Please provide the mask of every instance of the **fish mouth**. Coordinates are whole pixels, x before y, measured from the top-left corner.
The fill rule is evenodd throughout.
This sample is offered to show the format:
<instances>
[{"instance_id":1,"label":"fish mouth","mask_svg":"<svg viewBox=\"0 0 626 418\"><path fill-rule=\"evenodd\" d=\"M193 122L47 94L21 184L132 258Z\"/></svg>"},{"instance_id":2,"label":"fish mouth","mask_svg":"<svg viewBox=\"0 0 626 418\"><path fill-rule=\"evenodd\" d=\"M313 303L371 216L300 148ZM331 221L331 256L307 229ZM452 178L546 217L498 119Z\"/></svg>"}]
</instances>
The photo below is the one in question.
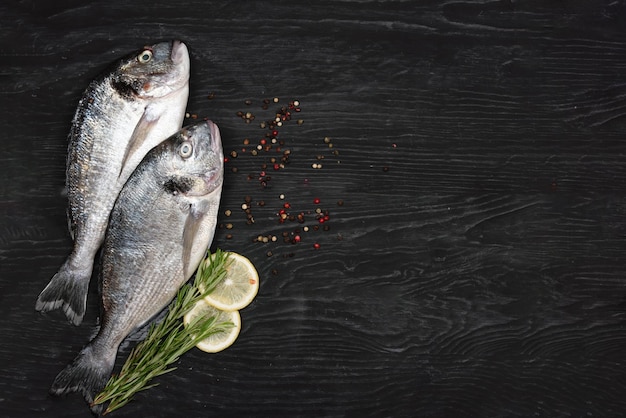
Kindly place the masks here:
<instances>
[{"instance_id":1,"label":"fish mouth","mask_svg":"<svg viewBox=\"0 0 626 418\"><path fill-rule=\"evenodd\" d=\"M174 66L175 70L170 74L166 72L160 75L162 75L170 80L167 84L170 84L170 92L164 95L164 97L174 94L178 94L181 90L188 89L188 83L190 75L190 59L188 49L184 42L177 40L172 40L170 52L170 59Z\"/></svg>"},{"instance_id":2,"label":"fish mouth","mask_svg":"<svg viewBox=\"0 0 626 418\"><path fill-rule=\"evenodd\" d=\"M209 150L217 155L223 163L223 151L220 131L217 125L208 119L203 122L188 127L188 135L205 137L208 140L199 141L196 147L196 156L198 156L197 152Z\"/></svg>"},{"instance_id":3,"label":"fish mouth","mask_svg":"<svg viewBox=\"0 0 626 418\"><path fill-rule=\"evenodd\" d=\"M205 127L209 129L210 139L209 144L211 151L215 153L219 162L218 166L207 171L202 177L208 189L212 191L221 187L223 180L223 167L224 161L220 130L216 124L210 120L205 120Z\"/></svg>"},{"instance_id":4,"label":"fish mouth","mask_svg":"<svg viewBox=\"0 0 626 418\"><path fill-rule=\"evenodd\" d=\"M206 124L209 130L211 138L211 149L223 159L223 154L221 140L221 135L218 126L213 122L207 119Z\"/></svg>"},{"instance_id":5,"label":"fish mouth","mask_svg":"<svg viewBox=\"0 0 626 418\"><path fill-rule=\"evenodd\" d=\"M206 120L206 126L209 130L210 134L210 141L209 145L211 149L217 156L219 162L218 166L207 170L201 177L205 185L207 190L211 193L222 186L223 182L223 163L224 159L220 132L218 126L210 120Z\"/></svg>"},{"instance_id":6,"label":"fish mouth","mask_svg":"<svg viewBox=\"0 0 626 418\"><path fill-rule=\"evenodd\" d=\"M223 176L220 176L221 170L217 169L213 169L203 174L202 178L207 188L210 192L209 193L213 191L221 186L223 181Z\"/></svg>"},{"instance_id":7,"label":"fish mouth","mask_svg":"<svg viewBox=\"0 0 626 418\"><path fill-rule=\"evenodd\" d=\"M196 173L194 177L198 178L202 185L195 192L187 193L187 196L205 196L221 188L224 181L224 154L222 150L222 140L219 129L216 124L207 119L204 123L200 123L189 128L189 133L192 137L198 135L207 139L204 140L194 141L196 145L195 150L196 156L206 152L210 152L216 155L213 161L217 164L212 167L207 167L204 171Z\"/></svg>"},{"instance_id":8,"label":"fish mouth","mask_svg":"<svg viewBox=\"0 0 626 418\"><path fill-rule=\"evenodd\" d=\"M174 64L180 64L185 62L183 61L189 61L189 55L187 46L181 41L177 40L173 40L170 54L170 58Z\"/></svg>"}]
</instances>

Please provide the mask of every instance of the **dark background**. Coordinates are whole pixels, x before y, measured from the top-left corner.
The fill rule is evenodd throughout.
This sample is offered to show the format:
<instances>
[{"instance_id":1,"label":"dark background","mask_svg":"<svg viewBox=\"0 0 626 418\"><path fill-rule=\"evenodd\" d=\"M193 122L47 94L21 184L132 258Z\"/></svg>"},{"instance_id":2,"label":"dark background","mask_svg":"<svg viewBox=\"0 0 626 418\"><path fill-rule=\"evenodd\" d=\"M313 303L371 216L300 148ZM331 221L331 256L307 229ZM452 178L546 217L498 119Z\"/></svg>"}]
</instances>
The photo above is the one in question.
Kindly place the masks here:
<instances>
[{"instance_id":1,"label":"dark background","mask_svg":"<svg viewBox=\"0 0 626 418\"><path fill-rule=\"evenodd\" d=\"M70 252L63 191L67 134L78 99L90 80L117 57L157 40L179 38L188 44L192 60L190 119L209 117L221 127L225 152L238 151L240 156L227 163L222 210L232 209L231 217L222 216L213 246L238 252L253 260L262 278L259 296L242 314L243 330L234 347L213 356L194 349L179 359L176 371L157 379L159 386L143 393L113 416L274 417L612 417L626 414L626 355L625 244L626 6L623 1L317 1L313 2L121 1L3 1L0 7L0 341L0 417L89 417L87 406L78 395L57 399L46 394L55 376L97 331L97 286L91 290L84 323L74 328L59 311L43 315L34 312L35 299ZM295 98L303 110L281 129L279 137L292 154L284 170L267 169L271 179L264 188L257 177L272 151L253 157L243 141L256 145L265 132L258 125ZM279 222L276 214L286 200L294 213L305 212L305 224ZM328 230L313 231L315 207L329 211ZM249 226L240 205L250 196L255 222ZM304 224L311 227L298 244L283 243ZM278 242L264 244L253 241L260 235L278 235ZM120 349L119 365L139 337ZM247 125L238 112L253 112L255 120ZM263 110L263 99L280 98Z\"/></svg>"}]
</instances>

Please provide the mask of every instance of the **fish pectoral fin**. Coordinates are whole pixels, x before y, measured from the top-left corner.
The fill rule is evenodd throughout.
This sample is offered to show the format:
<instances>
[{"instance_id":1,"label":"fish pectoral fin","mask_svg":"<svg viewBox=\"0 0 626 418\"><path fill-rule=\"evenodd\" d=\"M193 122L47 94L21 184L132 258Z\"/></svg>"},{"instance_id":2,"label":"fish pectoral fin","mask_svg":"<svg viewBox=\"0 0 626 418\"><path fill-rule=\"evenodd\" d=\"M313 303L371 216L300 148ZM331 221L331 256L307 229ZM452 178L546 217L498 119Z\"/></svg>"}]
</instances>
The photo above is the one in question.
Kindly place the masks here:
<instances>
[{"instance_id":1,"label":"fish pectoral fin","mask_svg":"<svg viewBox=\"0 0 626 418\"><path fill-rule=\"evenodd\" d=\"M123 176L128 177L133 170L127 170L127 164L128 162L144 143L147 137L149 132L158 121L160 117L154 117L147 108L144 112L141 118L137 124L127 145L118 178Z\"/></svg>"},{"instance_id":2,"label":"fish pectoral fin","mask_svg":"<svg viewBox=\"0 0 626 418\"><path fill-rule=\"evenodd\" d=\"M191 273L190 268L190 263L191 255L196 235L202 222L205 212L197 209L194 205L190 205L183 231L183 250L182 254L183 268L183 272L186 278L190 277Z\"/></svg>"}]
</instances>

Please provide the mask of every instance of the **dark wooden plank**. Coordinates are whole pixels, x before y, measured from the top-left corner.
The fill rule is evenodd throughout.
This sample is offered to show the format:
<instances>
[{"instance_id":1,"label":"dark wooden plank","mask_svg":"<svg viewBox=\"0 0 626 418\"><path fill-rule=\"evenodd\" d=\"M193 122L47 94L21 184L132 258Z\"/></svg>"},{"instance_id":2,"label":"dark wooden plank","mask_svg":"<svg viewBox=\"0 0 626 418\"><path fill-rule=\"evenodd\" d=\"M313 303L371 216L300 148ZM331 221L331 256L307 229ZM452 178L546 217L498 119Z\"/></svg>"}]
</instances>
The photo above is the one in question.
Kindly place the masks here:
<instances>
[{"instance_id":1,"label":"dark wooden plank","mask_svg":"<svg viewBox=\"0 0 626 418\"><path fill-rule=\"evenodd\" d=\"M35 314L34 299L69 252L63 191L67 131L77 100L92 77L117 56L155 39L179 37L188 43L193 58L189 114L215 119L222 131L225 150L240 154L228 162L222 210L231 209L231 217L221 216L214 246L248 255L260 271L261 287L257 300L242 312L244 329L234 347L214 356L192 350L179 361L176 372L159 378L160 386L139 395L118 416L373 416L619 416L624 414L626 321L624 295L626 211L623 132L626 128L624 6L617 2L402 2L204 2L167 3L157 0L149 4L124 2L5 2L0 7L4 30L0 46L0 121L2 125L0 213L0 416L88 417L90 413L78 395L56 400L46 394L53 377L97 331L97 291L91 289L85 324L75 329L59 313ZM245 138L255 145L265 132L258 124L293 98L301 101L301 126L293 120L280 129L279 137L291 154L286 169L271 172L268 187L262 187L257 176L273 153L251 156ZM306 214L306 225L313 228L315 207L330 211L329 230L298 232L299 223L279 223L276 214L285 201ZM256 223L248 225L240 205L249 195ZM300 244L282 243L282 233L302 235ZM120 362L142 334L132 336L120 352ZM248 125L235 113L250 110L257 118ZM278 242L256 243L257 236L277 235ZM275 97L281 101L262 110L262 99Z\"/></svg>"}]
</instances>

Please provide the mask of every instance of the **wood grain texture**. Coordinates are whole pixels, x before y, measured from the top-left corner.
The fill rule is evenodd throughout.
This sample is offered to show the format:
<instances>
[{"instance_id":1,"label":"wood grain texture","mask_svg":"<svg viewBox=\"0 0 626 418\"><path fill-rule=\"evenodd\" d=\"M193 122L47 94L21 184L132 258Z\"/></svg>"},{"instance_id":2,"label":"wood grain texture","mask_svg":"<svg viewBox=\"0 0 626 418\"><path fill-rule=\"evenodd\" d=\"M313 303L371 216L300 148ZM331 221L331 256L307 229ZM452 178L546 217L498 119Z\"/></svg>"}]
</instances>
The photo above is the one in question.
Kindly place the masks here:
<instances>
[{"instance_id":1,"label":"wood grain texture","mask_svg":"<svg viewBox=\"0 0 626 418\"><path fill-rule=\"evenodd\" d=\"M180 360L174 373L158 378L159 386L141 394L115 416L270 417L543 417L622 416L626 411L626 304L625 295L626 179L624 132L626 128L626 7L622 2L448 1L219 2L192 0L183 3L43 1L5 1L0 7L3 35L0 41L0 122L2 126L0 211L0 417L88 417L88 409L78 396L58 399L46 395L53 378L97 330L98 303L95 283L91 289L84 325L71 327L58 312L39 316L34 310L35 298L69 252L63 191L67 132L78 98L91 79L113 59L154 39L182 38L192 54L190 114L213 119L220 127L226 152L238 151L240 156L228 162L222 206L234 214L221 216L214 246L244 254L256 264L262 281L259 296L242 314L243 332L234 346L214 356L192 350ZM292 122L281 128L279 137L291 152L288 167L275 173L265 189L256 178L270 155L241 152L245 137L255 143L265 132L257 124L291 99L301 101L303 125ZM329 230L302 232L300 244L282 243L282 232L293 233L300 223L278 224L276 213L285 201L306 214L306 226L314 226L316 206L330 211ZM249 226L240 205L250 196L255 222ZM121 362L142 334L136 334L120 349ZM279 235L277 243L255 243L257 235ZM251 110L257 118L249 125L235 114ZM264 111L261 100L274 97L282 101Z\"/></svg>"}]
</instances>

